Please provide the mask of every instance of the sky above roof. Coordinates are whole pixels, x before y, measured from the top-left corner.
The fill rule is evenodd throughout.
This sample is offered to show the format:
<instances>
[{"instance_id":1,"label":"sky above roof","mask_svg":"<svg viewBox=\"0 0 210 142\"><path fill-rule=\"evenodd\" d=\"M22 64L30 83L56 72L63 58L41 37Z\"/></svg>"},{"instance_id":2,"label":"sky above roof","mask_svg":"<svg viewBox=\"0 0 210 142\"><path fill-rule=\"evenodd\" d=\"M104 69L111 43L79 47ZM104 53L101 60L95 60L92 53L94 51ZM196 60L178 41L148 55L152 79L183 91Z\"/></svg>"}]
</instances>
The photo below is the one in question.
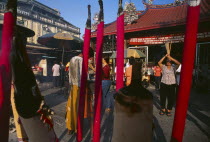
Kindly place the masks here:
<instances>
[{"instance_id":1,"label":"sky above roof","mask_svg":"<svg viewBox=\"0 0 210 142\"><path fill-rule=\"evenodd\" d=\"M48 6L52 8L58 9L61 13L61 16L66 20L76 26L80 28L81 36L83 35L87 18L87 5L90 4L91 6L91 11L92 15L91 19L93 19L94 14L98 12L99 11L99 7L98 0L36 0L39 2ZM105 24L108 23L115 21L117 17L118 4L118 0L103 0L104 4L104 18ZM125 2L133 2L135 5L137 10L144 10L144 5L142 4L142 0L123 0L123 4L125 4ZM154 4L166 4L174 2L174 0L154 0Z\"/></svg>"}]
</instances>

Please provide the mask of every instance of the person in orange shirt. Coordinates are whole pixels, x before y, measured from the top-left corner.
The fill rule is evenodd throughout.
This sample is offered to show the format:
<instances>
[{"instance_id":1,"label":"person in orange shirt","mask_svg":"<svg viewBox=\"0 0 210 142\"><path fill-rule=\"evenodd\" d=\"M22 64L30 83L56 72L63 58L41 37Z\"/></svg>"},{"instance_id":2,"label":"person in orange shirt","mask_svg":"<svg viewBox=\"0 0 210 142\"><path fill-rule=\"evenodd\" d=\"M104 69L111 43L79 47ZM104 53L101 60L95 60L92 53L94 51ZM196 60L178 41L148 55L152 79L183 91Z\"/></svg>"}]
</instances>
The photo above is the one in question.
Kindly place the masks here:
<instances>
[{"instance_id":1,"label":"person in orange shirt","mask_svg":"<svg viewBox=\"0 0 210 142\"><path fill-rule=\"evenodd\" d=\"M153 68L154 72L155 84L155 89L158 90L160 89L161 76L162 70L158 64Z\"/></svg>"},{"instance_id":2,"label":"person in orange shirt","mask_svg":"<svg viewBox=\"0 0 210 142\"><path fill-rule=\"evenodd\" d=\"M129 86L131 82L132 78L132 66L135 62L135 59L132 55L129 59L129 64L131 65L127 68L126 68L125 72L126 82L126 86Z\"/></svg>"}]
</instances>

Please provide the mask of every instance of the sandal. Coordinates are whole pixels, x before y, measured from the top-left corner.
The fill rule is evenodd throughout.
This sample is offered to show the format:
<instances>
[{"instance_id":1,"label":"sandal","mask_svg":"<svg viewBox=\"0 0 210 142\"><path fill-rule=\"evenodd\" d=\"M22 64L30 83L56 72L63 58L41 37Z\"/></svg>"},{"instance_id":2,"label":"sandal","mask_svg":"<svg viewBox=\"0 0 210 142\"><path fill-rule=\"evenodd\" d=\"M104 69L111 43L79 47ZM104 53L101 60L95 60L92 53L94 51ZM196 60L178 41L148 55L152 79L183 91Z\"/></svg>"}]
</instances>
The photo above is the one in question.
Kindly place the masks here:
<instances>
[{"instance_id":1,"label":"sandal","mask_svg":"<svg viewBox=\"0 0 210 142\"><path fill-rule=\"evenodd\" d=\"M159 114L162 115L163 115L167 112L163 111L163 109L160 109L160 110Z\"/></svg>"},{"instance_id":2,"label":"sandal","mask_svg":"<svg viewBox=\"0 0 210 142\"><path fill-rule=\"evenodd\" d=\"M171 110L169 111L168 109L166 113L167 116L171 116L172 114L171 115Z\"/></svg>"}]
</instances>

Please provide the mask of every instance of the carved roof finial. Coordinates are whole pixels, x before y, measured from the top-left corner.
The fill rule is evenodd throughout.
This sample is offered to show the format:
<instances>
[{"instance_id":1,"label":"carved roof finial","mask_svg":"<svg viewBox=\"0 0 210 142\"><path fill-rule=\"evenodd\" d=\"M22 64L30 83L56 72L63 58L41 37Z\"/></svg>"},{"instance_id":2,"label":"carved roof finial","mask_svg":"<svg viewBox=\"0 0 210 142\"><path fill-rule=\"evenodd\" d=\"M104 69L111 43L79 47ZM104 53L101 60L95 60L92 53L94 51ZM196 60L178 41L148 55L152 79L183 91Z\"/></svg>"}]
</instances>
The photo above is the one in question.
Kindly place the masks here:
<instances>
[{"instance_id":1,"label":"carved roof finial","mask_svg":"<svg viewBox=\"0 0 210 142\"><path fill-rule=\"evenodd\" d=\"M90 29L91 27L91 7L92 6L88 5L88 18L86 24L86 28Z\"/></svg>"},{"instance_id":2,"label":"carved roof finial","mask_svg":"<svg viewBox=\"0 0 210 142\"><path fill-rule=\"evenodd\" d=\"M101 0L97 1L99 2L100 9L99 16L99 21L104 21L104 17L103 6L103 1Z\"/></svg>"},{"instance_id":3,"label":"carved roof finial","mask_svg":"<svg viewBox=\"0 0 210 142\"><path fill-rule=\"evenodd\" d=\"M119 4L117 5L119 5L118 12L118 16L119 16L123 13L122 0L119 0Z\"/></svg>"}]
</instances>

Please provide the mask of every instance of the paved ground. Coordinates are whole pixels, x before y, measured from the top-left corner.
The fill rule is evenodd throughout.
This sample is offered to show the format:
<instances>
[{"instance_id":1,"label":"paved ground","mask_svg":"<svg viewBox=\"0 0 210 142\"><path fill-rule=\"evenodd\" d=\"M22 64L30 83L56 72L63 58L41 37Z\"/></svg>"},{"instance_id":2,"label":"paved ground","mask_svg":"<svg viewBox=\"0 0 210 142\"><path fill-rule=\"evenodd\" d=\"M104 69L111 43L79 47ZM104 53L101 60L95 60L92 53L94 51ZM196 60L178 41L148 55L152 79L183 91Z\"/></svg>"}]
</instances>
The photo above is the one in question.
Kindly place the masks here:
<instances>
[{"instance_id":1,"label":"paved ground","mask_svg":"<svg viewBox=\"0 0 210 142\"><path fill-rule=\"evenodd\" d=\"M184 137L184 142L210 142L210 95L197 93L194 91L192 91L191 96L188 112ZM61 142L75 142L76 140L75 135L68 135L65 126L65 109L67 98L65 94L66 90L65 88L52 88L52 84L47 83L40 86L42 91L42 95L44 95L46 101L51 108L55 111L54 120L55 127L55 131L60 141ZM154 96L154 106L153 110L155 126L154 137L154 142L169 142L170 140L171 133L173 122L173 117L161 116L159 114L159 93L155 91L153 86L150 86L148 89L153 92ZM102 124L101 129L102 127L102 133L101 142L110 142L111 138L113 121L113 114L104 114L103 117ZM88 120L85 120L85 124L86 128L84 131L84 137L85 137L83 142L90 142L91 138L90 125ZM17 142L16 137L16 132L10 134L10 142ZM173 112L174 114L174 109Z\"/></svg>"}]
</instances>

